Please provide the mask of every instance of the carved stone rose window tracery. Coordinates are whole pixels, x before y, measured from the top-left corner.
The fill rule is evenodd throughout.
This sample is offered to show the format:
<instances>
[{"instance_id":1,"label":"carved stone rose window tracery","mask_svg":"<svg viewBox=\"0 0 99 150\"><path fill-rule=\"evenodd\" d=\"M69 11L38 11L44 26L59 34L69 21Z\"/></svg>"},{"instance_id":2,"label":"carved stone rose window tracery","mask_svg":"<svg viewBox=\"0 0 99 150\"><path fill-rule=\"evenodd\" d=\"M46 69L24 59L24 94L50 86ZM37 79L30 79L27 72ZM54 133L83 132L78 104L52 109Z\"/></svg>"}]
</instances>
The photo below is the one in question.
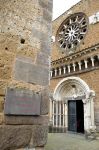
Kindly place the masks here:
<instances>
[{"instance_id":1,"label":"carved stone rose window tracery","mask_svg":"<svg viewBox=\"0 0 99 150\"><path fill-rule=\"evenodd\" d=\"M83 13L77 13L72 15L64 21L59 28L58 32L57 33L57 40L58 44L60 47L62 52L66 52L67 51L69 52L76 48L78 45L84 38L86 34L88 26L87 22L87 18L85 14Z\"/></svg>"}]
</instances>

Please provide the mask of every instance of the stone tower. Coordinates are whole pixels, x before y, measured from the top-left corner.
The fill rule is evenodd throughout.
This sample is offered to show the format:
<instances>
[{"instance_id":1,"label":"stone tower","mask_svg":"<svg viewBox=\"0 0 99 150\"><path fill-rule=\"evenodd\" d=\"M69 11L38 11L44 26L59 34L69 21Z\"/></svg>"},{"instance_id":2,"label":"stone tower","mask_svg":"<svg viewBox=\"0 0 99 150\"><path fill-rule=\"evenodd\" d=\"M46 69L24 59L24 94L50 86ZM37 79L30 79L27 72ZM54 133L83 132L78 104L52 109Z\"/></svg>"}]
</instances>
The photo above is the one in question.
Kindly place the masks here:
<instances>
[{"instance_id":1,"label":"stone tower","mask_svg":"<svg viewBox=\"0 0 99 150\"><path fill-rule=\"evenodd\" d=\"M50 55L51 45L50 41L51 33L52 9L52 0L10 0L8 1L4 0L0 0L0 61L0 150L8 150L8 149L12 150L20 148L32 148L39 149L43 149L44 145L46 144L48 127L47 128L48 120L48 97L49 75Z\"/></svg>"}]
</instances>

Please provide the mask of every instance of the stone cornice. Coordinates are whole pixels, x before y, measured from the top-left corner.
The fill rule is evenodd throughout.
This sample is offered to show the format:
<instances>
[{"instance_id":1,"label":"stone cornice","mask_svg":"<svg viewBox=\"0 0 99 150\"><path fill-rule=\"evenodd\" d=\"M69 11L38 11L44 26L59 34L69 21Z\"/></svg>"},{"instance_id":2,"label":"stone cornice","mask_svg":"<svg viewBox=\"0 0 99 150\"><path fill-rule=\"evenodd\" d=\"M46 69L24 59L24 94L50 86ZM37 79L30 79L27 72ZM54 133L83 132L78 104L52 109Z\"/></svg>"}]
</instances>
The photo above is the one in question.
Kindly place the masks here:
<instances>
[{"instance_id":1,"label":"stone cornice","mask_svg":"<svg viewBox=\"0 0 99 150\"><path fill-rule=\"evenodd\" d=\"M81 57L87 55L85 54L89 54L94 51L98 51L97 50L99 47L99 43L97 44L82 50L78 52L72 54L68 56L60 58L60 59L55 60L51 62L51 66L53 67L57 65L60 65L66 63L71 60L72 62L73 59Z\"/></svg>"}]
</instances>

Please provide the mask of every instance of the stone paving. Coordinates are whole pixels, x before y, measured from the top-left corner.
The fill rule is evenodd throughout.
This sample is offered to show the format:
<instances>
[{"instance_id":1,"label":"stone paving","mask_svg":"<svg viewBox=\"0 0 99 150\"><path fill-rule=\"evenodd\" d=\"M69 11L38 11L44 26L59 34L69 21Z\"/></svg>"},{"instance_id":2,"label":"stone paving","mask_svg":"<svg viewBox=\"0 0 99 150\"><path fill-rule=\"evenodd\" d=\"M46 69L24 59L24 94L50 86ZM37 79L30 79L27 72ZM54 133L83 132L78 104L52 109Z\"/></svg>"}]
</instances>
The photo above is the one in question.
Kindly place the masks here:
<instances>
[{"instance_id":1,"label":"stone paving","mask_svg":"<svg viewBox=\"0 0 99 150\"><path fill-rule=\"evenodd\" d=\"M99 140L86 140L84 136L84 135L69 134L67 133L52 133L51 135L51 132L48 136L48 140L47 144L45 148L45 150L99 150Z\"/></svg>"}]
</instances>

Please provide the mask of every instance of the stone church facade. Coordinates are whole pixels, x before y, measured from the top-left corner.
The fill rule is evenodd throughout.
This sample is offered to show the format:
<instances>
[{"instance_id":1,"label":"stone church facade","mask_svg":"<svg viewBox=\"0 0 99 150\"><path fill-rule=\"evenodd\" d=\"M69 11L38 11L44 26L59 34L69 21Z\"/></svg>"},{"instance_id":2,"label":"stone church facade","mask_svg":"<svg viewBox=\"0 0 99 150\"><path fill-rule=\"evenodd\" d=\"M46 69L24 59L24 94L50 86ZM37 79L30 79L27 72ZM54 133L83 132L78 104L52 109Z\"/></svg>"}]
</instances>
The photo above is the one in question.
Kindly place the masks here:
<instances>
[{"instance_id":1,"label":"stone church facade","mask_svg":"<svg viewBox=\"0 0 99 150\"><path fill-rule=\"evenodd\" d=\"M50 75L51 79L50 88L51 92L50 97L50 125L56 130L60 132L64 131L68 131L80 133L90 133L94 132L99 131L99 73L99 16L99 0L82 0L53 21L52 34L53 32L52 39L52 58Z\"/></svg>"}]
</instances>

